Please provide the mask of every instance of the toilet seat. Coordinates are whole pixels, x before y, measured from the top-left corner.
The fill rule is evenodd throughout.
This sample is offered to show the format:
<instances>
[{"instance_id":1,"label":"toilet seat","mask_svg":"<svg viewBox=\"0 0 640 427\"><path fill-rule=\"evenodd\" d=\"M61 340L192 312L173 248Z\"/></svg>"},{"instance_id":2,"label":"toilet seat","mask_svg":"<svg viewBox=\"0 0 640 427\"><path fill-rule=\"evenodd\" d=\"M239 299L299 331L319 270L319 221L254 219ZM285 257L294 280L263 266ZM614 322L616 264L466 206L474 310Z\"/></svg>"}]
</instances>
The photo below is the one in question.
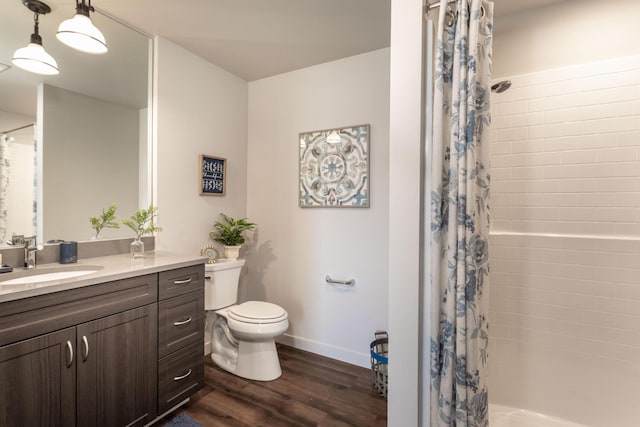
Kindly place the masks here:
<instances>
[{"instance_id":1,"label":"toilet seat","mask_svg":"<svg viewBox=\"0 0 640 427\"><path fill-rule=\"evenodd\" d=\"M230 307L227 313L228 318L232 319L238 322L253 324L265 324L278 323L286 320L288 316L286 311L279 306L271 303L256 301L249 301L244 303Z\"/></svg>"}]
</instances>

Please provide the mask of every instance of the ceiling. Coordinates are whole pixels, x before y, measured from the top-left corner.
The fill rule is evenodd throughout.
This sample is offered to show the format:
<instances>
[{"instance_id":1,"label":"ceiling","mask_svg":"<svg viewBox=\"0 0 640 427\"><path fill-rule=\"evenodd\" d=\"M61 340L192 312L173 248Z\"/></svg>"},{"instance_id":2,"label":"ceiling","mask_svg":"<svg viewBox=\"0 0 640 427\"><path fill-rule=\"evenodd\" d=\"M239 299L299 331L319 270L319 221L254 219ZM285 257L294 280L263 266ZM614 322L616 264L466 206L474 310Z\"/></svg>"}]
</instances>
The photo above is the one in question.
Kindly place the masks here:
<instances>
[{"instance_id":1,"label":"ceiling","mask_svg":"<svg viewBox=\"0 0 640 427\"><path fill-rule=\"evenodd\" d=\"M161 36L232 73L246 80L250 81L378 49L388 47L390 43L390 0L126 0L93 0L93 6L148 34ZM3 0L0 27L11 28L17 39L11 45L11 53L15 48L24 46L33 27L30 13L18 0ZM566 0L494 0L495 15L498 17ZM54 25L73 14L75 0L45 0L54 11L41 19L41 26ZM44 39L45 48L56 57L61 48L52 34ZM0 85L0 100L7 99L15 88ZM108 40L110 47L109 55L127 49L121 46L116 47ZM90 86L101 80L93 74L86 85ZM62 81L71 73L66 72L52 79ZM9 72L0 73L0 83L8 78ZM123 60L132 60L124 54ZM9 41L3 36L2 44ZM76 80L84 77L74 76Z\"/></svg>"},{"instance_id":2,"label":"ceiling","mask_svg":"<svg viewBox=\"0 0 640 427\"><path fill-rule=\"evenodd\" d=\"M390 45L390 0L135 0L94 0L94 4L151 35L159 35L246 80L250 81L386 47ZM495 15L500 16L558 2L563 0L494 0Z\"/></svg>"}]
</instances>

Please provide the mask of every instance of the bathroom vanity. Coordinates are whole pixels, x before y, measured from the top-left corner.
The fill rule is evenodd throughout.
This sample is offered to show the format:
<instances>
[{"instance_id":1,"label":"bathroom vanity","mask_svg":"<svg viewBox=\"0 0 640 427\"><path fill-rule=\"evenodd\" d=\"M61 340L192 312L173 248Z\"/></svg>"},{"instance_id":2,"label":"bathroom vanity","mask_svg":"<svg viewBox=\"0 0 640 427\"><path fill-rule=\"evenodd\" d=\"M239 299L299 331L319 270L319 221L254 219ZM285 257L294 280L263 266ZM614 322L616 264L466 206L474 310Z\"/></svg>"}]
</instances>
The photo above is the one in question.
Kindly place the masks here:
<instances>
[{"instance_id":1,"label":"bathroom vanity","mask_svg":"<svg viewBox=\"0 0 640 427\"><path fill-rule=\"evenodd\" d=\"M59 426L141 426L153 422L158 416L183 403L203 385L204 291L204 259L153 252L145 255L145 259L132 261L127 254L89 259L90 264L102 266L101 270L74 278L16 285L2 285L4 278L0 274L0 426L36 425ZM37 270L47 272L47 266L42 265Z\"/></svg>"}]
</instances>

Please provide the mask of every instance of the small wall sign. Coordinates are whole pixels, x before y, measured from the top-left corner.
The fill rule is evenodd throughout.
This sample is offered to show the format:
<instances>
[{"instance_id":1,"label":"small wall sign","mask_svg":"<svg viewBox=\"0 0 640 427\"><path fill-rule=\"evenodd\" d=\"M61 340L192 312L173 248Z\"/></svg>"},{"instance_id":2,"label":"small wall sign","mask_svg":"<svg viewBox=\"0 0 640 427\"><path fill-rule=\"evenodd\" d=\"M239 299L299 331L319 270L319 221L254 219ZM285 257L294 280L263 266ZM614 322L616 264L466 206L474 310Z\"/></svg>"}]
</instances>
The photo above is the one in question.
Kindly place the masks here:
<instances>
[{"instance_id":1,"label":"small wall sign","mask_svg":"<svg viewBox=\"0 0 640 427\"><path fill-rule=\"evenodd\" d=\"M207 195L224 196L225 194L226 182L226 159L207 155L200 155L200 195Z\"/></svg>"}]
</instances>

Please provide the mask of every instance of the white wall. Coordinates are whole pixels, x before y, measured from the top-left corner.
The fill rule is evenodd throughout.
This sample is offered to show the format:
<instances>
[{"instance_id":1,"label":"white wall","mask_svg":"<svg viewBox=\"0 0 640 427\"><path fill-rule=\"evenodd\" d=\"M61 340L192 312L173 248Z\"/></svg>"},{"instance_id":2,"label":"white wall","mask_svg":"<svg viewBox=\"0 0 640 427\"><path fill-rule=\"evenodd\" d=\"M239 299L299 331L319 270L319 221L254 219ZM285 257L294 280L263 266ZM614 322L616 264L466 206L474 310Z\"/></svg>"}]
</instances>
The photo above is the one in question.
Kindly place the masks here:
<instances>
[{"instance_id":1,"label":"white wall","mask_svg":"<svg viewBox=\"0 0 640 427\"><path fill-rule=\"evenodd\" d=\"M420 392L420 377L428 378L428 356L426 360L426 373L421 372L420 351L421 343L420 310L421 238L420 234L421 190L422 121L423 103L422 93L423 9L421 0L391 0L390 108L390 144L389 161L390 165L389 248L389 379L388 424L392 426L419 426L421 418L428 419L429 396Z\"/></svg>"},{"instance_id":2,"label":"white wall","mask_svg":"<svg viewBox=\"0 0 640 427\"><path fill-rule=\"evenodd\" d=\"M157 187L155 204L159 207L158 223L164 230L157 234L157 249L197 254L204 244L210 243L208 233L221 212L234 216L246 215L247 182L247 82L162 38L156 38L156 112L157 128L156 145L157 168L155 172ZM199 154L211 155L227 159L226 196L199 196Z\"/></svg>"},{"instance_id":3,"label":"white wall","mask_svg":"<svg viewBox=\"0 0 640 427\"><path fill-rule=\"evenodd\" d=\"M323 355L369 367L369 344L376 329L387 330L387 281L389 189L388 185L389 49L372 52L252 82L249 89L248 217L257 224L257 232L247 252L246 279L242 283L242 298L266 300L280 305L288 311L290 327L282 341ZM298 208L298 134L302 132L360 124L371 124L370 151L370 208ZM324 281L327 274L338 279L355 278L356 285L352 288L328 285Z\"/></svg>"},{"instance_id":4,"label":"white wall","mask_svg":"<svg viewBox=\"0 0 640 427\"><path fill-rule=\"evenodd\" d=\"M593 426L636 425L640 423L635 400L637 384L640 379L640 288L638 281L640 258L640 57L636 56L640 28L635 21L640 3L620 0L605 4L590 1L568 2L527 15L514 15L497 22L494 55L494 78L513 80L511 90L493 97L492 190L492 254L490 322L492 326L490 387L492 402L534 410Z\"/></svg>"},{"instance_id":5,"label":"white wall","mask_svg":"<svg viewBox=\"0 0 640 427\"><path fill-rule=\"evenodd\" d=\"M494 78L538 71L564 66L629 55L637 54L640 29L636 18L640 15L640 2L636 0L568 0L544 7L502 17L495 18L494 25L493 68Z\"/></svg>"}]
</instances>

